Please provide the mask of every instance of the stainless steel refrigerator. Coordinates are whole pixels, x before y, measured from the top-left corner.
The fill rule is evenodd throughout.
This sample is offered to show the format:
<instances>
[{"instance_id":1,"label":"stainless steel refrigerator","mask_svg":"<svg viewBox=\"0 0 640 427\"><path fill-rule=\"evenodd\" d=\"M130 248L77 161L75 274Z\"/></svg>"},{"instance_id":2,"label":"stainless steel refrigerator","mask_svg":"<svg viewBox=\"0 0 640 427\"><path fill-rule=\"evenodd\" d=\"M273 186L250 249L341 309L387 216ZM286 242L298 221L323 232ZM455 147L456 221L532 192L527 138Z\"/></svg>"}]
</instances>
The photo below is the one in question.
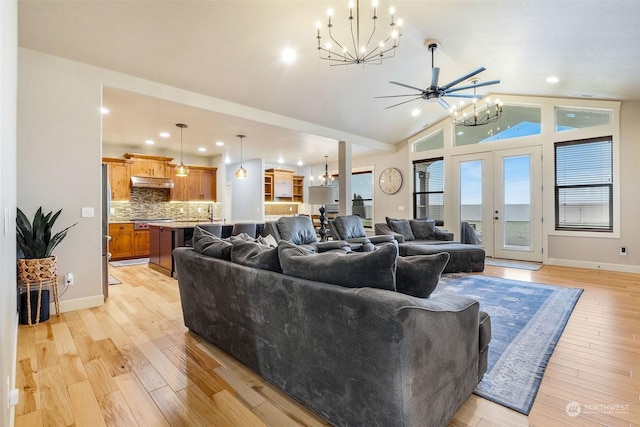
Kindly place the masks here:
<instances>
[{"instance_id":1,"label":"stainless steel refrigerator","mask_svg":"<svg viewBox=\"0 0 640 427\"><path fill-rule=\"evenodd\" d=\"M102 285L104 298L108 297L109 278L108 265L110 256L109 251L109 241L111 238L109 235L109 217L111 205L111 191L109 181L108 167L106 164L102 164L102 205L101 209L102 237Z\"/></svg>"}]
</instances>

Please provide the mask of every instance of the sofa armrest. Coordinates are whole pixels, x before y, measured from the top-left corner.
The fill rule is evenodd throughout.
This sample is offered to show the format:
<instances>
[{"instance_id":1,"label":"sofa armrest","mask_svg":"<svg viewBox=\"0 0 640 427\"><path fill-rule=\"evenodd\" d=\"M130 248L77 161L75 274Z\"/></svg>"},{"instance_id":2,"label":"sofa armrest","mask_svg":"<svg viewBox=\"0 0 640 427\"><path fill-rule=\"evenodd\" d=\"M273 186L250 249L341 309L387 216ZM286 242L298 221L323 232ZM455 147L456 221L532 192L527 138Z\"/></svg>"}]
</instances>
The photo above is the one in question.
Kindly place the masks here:
<instances>
[{"instance_id":1,"label":"sofa armrest","mask_svg":"<svg viewBox=\"0 0 640 427\"><path fill-rule=\"evenodd\" d=\"M394 232L386 223L376 223L374 227L376 236L377 235L389 235L393 236L395 240L399 243L404 243L405 239L403 235L399 233Z\"/></svg>"},{"instance_id":2,"label":"sofa armrest","mask_svg":"<svg viewBox=\"0 0 640 427\"><path fill-rule=\"evenodd\" d=\"M394 237L395 236L383 234L381 235L369 236L368 239L372 242L370 243L377 244L387 242L391 242L395 240Z\"/></svg>"},{"instance_id":3,"label":"sofa armrest","mask_svg":"<svg viewBox=\"0 0 640 427\"><path fill-rule=\"evenodd\" d=\"M351 248L347 242L343 240L330 240L332 241L320 242L316 243L317 252L319 253L338 249L343 250L346 252L351 252Z\"/></svg>"},{"instance_id":4,"label":"sofa armrest","mask_svg":"<svg viewBox=\"0 0 640 427\"><path fill-rule=\"evenodd\" d=\"M437 240L444 241L453 241L454 239L454 234L450 232L442 230L438 228L434 229Z\"/></svg>"}]
</instances>

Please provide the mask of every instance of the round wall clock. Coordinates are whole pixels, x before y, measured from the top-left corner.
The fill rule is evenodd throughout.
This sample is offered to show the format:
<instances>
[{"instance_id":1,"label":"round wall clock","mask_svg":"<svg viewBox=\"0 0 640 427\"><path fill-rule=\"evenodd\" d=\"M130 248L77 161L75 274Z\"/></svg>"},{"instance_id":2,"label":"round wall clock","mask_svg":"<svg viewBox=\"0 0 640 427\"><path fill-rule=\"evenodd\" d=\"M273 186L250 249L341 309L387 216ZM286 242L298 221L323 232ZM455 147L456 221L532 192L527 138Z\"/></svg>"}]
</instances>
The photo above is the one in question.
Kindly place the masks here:
<instances>
[{"instance_id":1,"label":"round wall clock","mask_svg":"<svg viewBox=\"0 0 640 427\"><path fill-rule=\"evenodd\" d=\"M398 192L402 185L403 179L402 175L399 169L394 167L390 167L382 171L379 178L379 185L382 191L387 194L394 194Z\"/></svg>"}]
</instances>

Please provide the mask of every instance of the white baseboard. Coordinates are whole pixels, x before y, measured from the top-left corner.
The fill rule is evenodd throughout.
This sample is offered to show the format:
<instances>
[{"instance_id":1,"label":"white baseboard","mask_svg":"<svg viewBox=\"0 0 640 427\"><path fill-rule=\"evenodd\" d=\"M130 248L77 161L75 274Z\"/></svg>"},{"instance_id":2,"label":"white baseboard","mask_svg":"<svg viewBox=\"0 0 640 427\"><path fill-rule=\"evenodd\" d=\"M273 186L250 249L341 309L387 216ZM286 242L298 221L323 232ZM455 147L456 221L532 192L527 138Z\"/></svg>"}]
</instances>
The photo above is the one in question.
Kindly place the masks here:
<instances>
[{"instance_id":1,"label":"white baseboard","mask_svg":"<svg viewBox=\"0 0 640 427\"><path fill-rule=\"evenodd\" d=\"M546 264L560 266L581 268L610 271L630 273L640 273L640 266L608 263L601 263L586 261L582 261L550 258L545 261Z\"/></svg>"},{"instance_id":2,"label":"white baseboard","mask_svg":"<svg viewBox=\"0 0 640 427\"><path fill-rule=\"evenodd\" d=\"M104 303L104 295L96 295L94 296L88 297L69 300L60 301L60 311L61 313L102 306ZM50 313L53 314L55 313L55 306L53 302L50 305Z\"/></svg>"}]
</instances>

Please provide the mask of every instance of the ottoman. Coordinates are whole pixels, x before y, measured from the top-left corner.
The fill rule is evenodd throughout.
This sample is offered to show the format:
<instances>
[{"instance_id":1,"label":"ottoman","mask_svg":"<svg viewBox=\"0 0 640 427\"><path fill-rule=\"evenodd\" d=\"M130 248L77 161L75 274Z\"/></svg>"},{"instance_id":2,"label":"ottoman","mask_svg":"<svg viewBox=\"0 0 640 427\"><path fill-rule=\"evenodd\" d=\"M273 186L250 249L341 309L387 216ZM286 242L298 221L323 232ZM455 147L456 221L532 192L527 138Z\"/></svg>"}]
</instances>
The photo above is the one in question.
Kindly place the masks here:
<instances>
[{"instance_id":1,"label":"ottoman","mask_svg":"<svg viewBox=\"0 0 640 427\"><path fill-rule=\"evenodd\" d=\"M464 272L480 272L484 270L485 254L484 249L479 246L459 243L447 243L431 245L423 245L403 243L399 245L399 256L411 256L429 254L434 254L442 252L446 252L450 254L450 259L443 272L443 273Z\"/></svg>"}]
</instances>

